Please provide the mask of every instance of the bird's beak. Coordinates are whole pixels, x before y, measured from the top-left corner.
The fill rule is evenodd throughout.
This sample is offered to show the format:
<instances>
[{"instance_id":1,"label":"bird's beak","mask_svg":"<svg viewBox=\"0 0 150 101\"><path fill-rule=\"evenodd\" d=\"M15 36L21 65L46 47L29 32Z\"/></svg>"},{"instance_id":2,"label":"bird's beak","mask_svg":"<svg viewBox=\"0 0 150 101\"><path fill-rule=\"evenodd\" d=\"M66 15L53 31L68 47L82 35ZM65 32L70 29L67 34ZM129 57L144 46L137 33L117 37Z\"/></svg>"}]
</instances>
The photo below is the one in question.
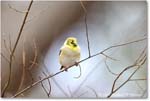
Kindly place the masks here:
<instances>
[{"instance_id":1,"label":"bird's beak","mask_svg":"<svg viewBox=\"0 0 150 101\"><path fill-rule=\"evenodd\" d=\"M73 43L74 47L78 46L74 43L74 45Z\"/></svg>"},{"instance_id":2,"label":"bird's beak","mask_svg":"<svg viewBox=\"0 0 150 101\"><path fill-rule=\"evenodd\" d=\"M72 43L75 48L77 45L76 43L72 42L71 41L71 45Z\"/></svg>"}]
</instances>

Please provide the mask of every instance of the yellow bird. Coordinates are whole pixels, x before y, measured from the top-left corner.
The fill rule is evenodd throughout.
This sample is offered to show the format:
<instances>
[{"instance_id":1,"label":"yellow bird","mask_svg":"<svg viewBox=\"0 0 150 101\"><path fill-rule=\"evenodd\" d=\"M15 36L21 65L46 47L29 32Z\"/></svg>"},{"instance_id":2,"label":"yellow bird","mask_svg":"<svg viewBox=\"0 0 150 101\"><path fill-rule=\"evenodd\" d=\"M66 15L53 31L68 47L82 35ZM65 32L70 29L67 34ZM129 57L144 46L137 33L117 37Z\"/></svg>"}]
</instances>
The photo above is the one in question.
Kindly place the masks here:
<instances>
[{"instance_id":1,"label":"yellow bird","mask_svg":"<svg viewBox=\"0 0 150 101\"><path fill-rule=\"evenodd\" d=\"M65 40L67 41L65 41L63 46L61 47L59 55L59 61L61 65L60 71L61 70L65 69L66 72L68 68L68 67L74 64L79 65L75 63L78 63L80 59L80 48L77 42L77 39L73 37L70 37Z\"/></svg>"}]
</instances>

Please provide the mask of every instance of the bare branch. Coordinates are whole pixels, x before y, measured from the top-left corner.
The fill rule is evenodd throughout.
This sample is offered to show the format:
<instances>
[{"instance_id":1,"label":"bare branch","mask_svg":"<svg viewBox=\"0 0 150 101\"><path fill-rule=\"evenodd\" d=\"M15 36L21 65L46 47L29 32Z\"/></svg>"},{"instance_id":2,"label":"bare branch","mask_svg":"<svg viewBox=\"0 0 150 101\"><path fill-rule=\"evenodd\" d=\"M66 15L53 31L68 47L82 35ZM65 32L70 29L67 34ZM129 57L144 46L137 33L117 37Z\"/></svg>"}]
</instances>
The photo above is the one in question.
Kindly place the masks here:
<instances>
[{"instance_id":1,"label":"bare branch","mask_svg":"<svg viewBox=\"0 0 150 101\"><path fill-rule=\"evenodd\" d=\"M107 61L107 56L105 60L106 61L104 61L108 71L113 75L115 76L119 75L113 72L112 73L112 69L111 71L108 65L106 59Z\"/></svg>"},{"instance_id":2,"label":"bare branch","mask_svg":"<svg viewBox=\"0 0 150 101\"><path fill-rule=\"evenodd\" d=\"M44 91L49 98L49 94L44 86L43 82L41 82L41 85ZM41 80L41 77L38 78Z\"/></svg>"},{"instance_id":3,"label":"bare branch","mask_svg":"<svg viewBox=\"0 0 150 101\"><path fill-rule=\"evenodd\" d=\"M35 41L33 41L34 47L34 58L30 67L29 66L29 70L33 68L36 62L38 54L37 49L37 47Z\"/></svg>"},{"instance_id":4,"label":"bare branch","mask_svg":"<svg viewBox=\"0 0 150 101\"><path fill-rule=\"evenodd\" d=\"M143 91L145 90L139 85L139 83L137 81L135 81L137 86Z\"/></svg>"},{"instance_id":5,"label":"bare branch","mask_svg":"<svg viewBox=\"0 0 150 101\"><path fill-rule=\"evenodd\" d=\"M92 88L88 86L86 87L93 91L96 97L97 99L98 97L98 95L96 91Z\"/></svg>"},{"instance_id":6,"label":"bare branch","mask_svg":"<svg viewBox=\"0 0 150 101\"><path fill-rule=\"evenodd\" d=\"M87 93L89 92L87 91L82 93L78 96L76 97L78 98L86 94Z\"/></svg>"},{"instance_id":7,"label":"bare branch","mask_svg":"<svg viewBox=\"0 0 150 101\"><path fill-rule=\"evenodd\" d=\"M48 96L50 96L51 90L51 85L49 77L48 79L49 89ZM47 76L45 72L44 71L43 73L45 76L46 78Z\"/></svg>"},{"instance_id":8,"label":"bare branch","mask_svg":"<svg viewBox=\"0 0 150 101\"><path fill-rule=\"evenodd\" d=\"M19 31L19 33L14 46L12 51L10 55L10 59L9 68L9 73L8 80L5 87L4 86L4 90L2 92L2 97L4 97L4 95L10 83L12 71L11 68L12 70L12 64L14 53L18 44L20 38L25 24L25 22L28 16L31 6L33 2L33 0L31 0L31 1L28 8L26 13L21 27Z\"/></svg>"},{"instance_id":9,"label":"bare branch","mask_svg":"<svg viewBox=\"0 0 150 101\"><path fill-rule=\"evenodd\" d=\"M9 36L9 45L10 53L12 51L12 47L11 40L10 36L11 38L10 34L10 32L8 38Z\"/></svg>"},{"instance_id":10,"label":"bare branch","mask_svg":"<svg viewBox=\"0 0 150 101\"><path fill-rule=\"evenodd\" d=\"M111 57L103 53L100 53L103 55L107 58L112 59L110 60L118 61L118 60Z\"/></svg>"},{"instance_id":11,"label":"bare branch","mask_svg":"<svg viewBox=\"0 0 150 101\"><path fill-rule=\"evenodd\" d=\"M80 3L85 13L87 13L87 11L82 1L80 0Z\"/></svg>"},{"instance_id":12,"label":"bare branch","mask_svg":"<svg viewBox=\"0 0 150 101\"><path fill-rule=\"evenodd\" d=\"M146 89L142 92L144 93L141 95L142 99L147 92L147 89Z\"/></svg>"},{"instance_id":13,"label":"bare branch","mask_svg":"<svg viewBox=\"0 0 150 101\"><path fill-rule=\"evenodd\" d=\"M6 61L7 62L9 63L10 62L8 58L5 56L4 55L2 52L1 55Z\"/></svg>"},{"instance_id":14,"label":"bare branch","mask_svg":"<svg viewBox=\"0 0 150 101\"><path fill-rule=\"evenodd\" d=\"M121 71L114 81L113 84L111 92L107 97L109 98L110 97L123 86L128 82L131 78L139 69L145 62L146 60L146 55L144 55L142 59L141 59L139 63L136 63L136 61L140 59L141 57L138 58L135 62L133 65L127 67ZM117 81L123 73L127 71L129 69L133 67L137 67L134 72L130 75L126 81L122 83L119 87L115 89L115 85ZM145 54L143 52L142 50L142 52L140 55L142 56L141 54ZM145 50L145 49L144 48L144 50Z\"/></svg>"},{"instance_id":15,"label":"bare branch","mask_svg":"<svg viewBox=\"0 0 150 101\"><path fill-rule=\"evenodd\" d=\"M59 83L57 83L57 81L55 80L55 78L52 78L52 79L56 85L65 96L69 97L66 92L63 90L63 88L59 85ZM49 73L49 72L44 62L43 59L42 59L42 64L43 64L45 71L48 73L48 75L53 75ZM39 66L39 64L38 63L34 63L35 65ZM41 57L42 58L42 57Z\"/></svg>"},{"instance_id":16,"label":"bare branch","mask_svg":"<svg viewBox=\"0 0 150 101\"><path fill-rule=\"evenodd\" d=\"M102 53L110 49L117 47L128 45L134 43L146 40L148 38L143 38L138 40L137 40L125 43L112 46L105 49L100 53Z\"/></svg>"},{"instance_id":17,"label":"bare branch","mask_svg":"<svg viewBox=\"0 0 150 101\"><path fill-rule=\"evenodd\" d=\"M56 78L52 78L52 79L56 85L60 90L66 97L70 97L68 95L63 89L57 81L57 80L54 79ZM48 75L52 75L49 71L44 61L44 58L41 54L40 58L41 56L41 62L44 68ZM40 53L39 52L39 54L40 54Z\"/></svg>"},{"instance_id":18,"label":"bare branch","mask_svg":"<svg viewBox=\"0 0 150 101\"><path fill-rule=\"evenodd\" d=\"M22 74L20 84L18 88L17 92L22 88L25 76L25 72L26 62L26 55L24 47L24 43L23 45L23 49L22 56L22 65L23 63L22 70Z\"/></svg>"},{"instance_id":19,"label":"bare branch","mask_svg":"<svg viewBox=\"0 0 150 101\"><path fill-rule=\"evenodd\" d=\"M76 77L73 77L77 79L81 77L82 73L81 69L81 65L79 63L78 65L80 70L80 74Z\"/></svg>"},{"instance_id":20,"label":"bare branch","mask_svg":"<svg viewBox=\"0 0 150 101\"><path fill-rule=\"evenodd\" d=\"M49 78L51 78L65 71L66 70L62 70L58 72L56 72L56 73L52 75L48 75L48 76L42 79L37 81L31 85L26 87L26 88L19 92L14 95L13 97L16 97L24 92L28 90L34 86L45 80ZM117 45L115 46L111 46L105 49L105 51L115 47L125 46L126 45L138 42L148 39L146 38L142 39L141 39L126 43ZM84 59L78 62L79 63L83 62L87 60L100 54L104 52L104 51L102 51L98 53L93 55L90 57ZM128 67L124 70L125 72L127 68L128 69L134 66L135 65L132 65ZM76 63L68 67L68 69L76 65ZM122 71L120 75L123 73Z\"/></svg>"},{"instance_id":21,"label":"bare branch","mask_svg":"<svg viewBox=\"0 0 150 101\"><path fill-rule=\"evenodd\" d=\"M11 51L8 47L6 43L6 40L4 39L3 38L4 44L5 49L9 52L10 55L11 53Z\"/></svg>"},{"instance_id":22,"label":"bare branch","mask_svg":"<svg viewBox=\"0 0 150 101\"><path fill-rule=\"evenodd\" d=\"M87 18L87 11L82 1L80 1L80 3L84 11L85 15L85 20L84 18L86 29L86 36L87 40L88 48L89 57L91 57L90 46L89 40L88 31Z\"/></svg>"},{"instance_id":23,"label":"bare branch","mask_svg":"<svg viewBox=\"0 0 150 101\"><path fill-rule=\"evenodd\" d=\"M128 81L142 81L140 80L144 81L142 80L148 80L144 78L142 79L131 79Z\"/></svg>"},{"instance_id":24,"label":"bare branch","mask_svg":"<svg viewBox=\"0 0 150 101\"><path fill-rule=\"evenodd\" d=\"M8 3L8 7L16 12L21 13L27 13L29 11L21 11L14 8L9 4Z\"/></svg>"},{"instance_id":25,"label":"bare branch","mask_svg":"<svg viewBox=\"0 0 150 101\"><path fill-rule=\"evenodd\" d=\"M40 16L38 15L43 15L41 14L49 8L48 6L46 9L40 11L39 14L36 15L31 17L30 19L26 20L26 23L28 23L35 19L36 19L36 17Z\"/></svg>"},{"instance_id":26,"label":"bare branch","mask_svg":"<svg viewBox=\"0 0 150 101\"><path fill-rule=\"evenodd\" d=\"M29 75L31 79L31 84L35 83L34 82L34 79L32 73L30 69L27 69Z\"/></svg>"}]
</instances>

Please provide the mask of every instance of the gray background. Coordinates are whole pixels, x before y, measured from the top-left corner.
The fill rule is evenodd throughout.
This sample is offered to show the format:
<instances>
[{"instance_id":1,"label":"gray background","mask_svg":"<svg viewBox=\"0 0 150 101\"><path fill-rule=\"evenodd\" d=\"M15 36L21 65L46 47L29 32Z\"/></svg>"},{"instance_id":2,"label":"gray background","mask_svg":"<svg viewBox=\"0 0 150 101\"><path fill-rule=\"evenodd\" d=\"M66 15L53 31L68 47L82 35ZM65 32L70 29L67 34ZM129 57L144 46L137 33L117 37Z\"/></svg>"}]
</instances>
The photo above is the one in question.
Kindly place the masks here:
<instances>
[{"instance_id":1,"label":"gray background","mask_svg":"<svg viewBox=\"0 0 150 101\"><path fill-rule=\"evenodd\" d=\"M26 56L26 68L28 68L32 59L33 61L34 55L34 48L33 41L34 39L38 48L38 62L44 61L47 68L50 73L55 73L59 71L60 65L58 59L59 49L63 44L66 38L71 36L76 37L81 48L81 60L88 56L85 28L84 17L84 13L82 8L79 2L69 2L59 1L55 2L51 1L37 1L32 4L31 10L29 14L28 21L25 26L15 54L16 62L13 62L13 75L11 81L11 86L9 87L9 91L5 96L10 96L15 93L17 89L20 82L22 71L22 57L23 41L25 46ZM101 51L110 46L131 41L146 37L147 33L147 3L143 1L134 2L128 1L111 1L103 2L105 1L97 2L84 2L87 9L87 19L89 35L90 46L91 54L95 54ZM51 79L51 83L52 87L51 97L56 98L64 98L77 97L84 93L80 98L95 98L95 94L90 88L94 89L100 98L104 98L110 93L113 81L115 78L115 76L108 72L104 61L106 57L100 55L81 63L82 71L82 76L78 79L74 79L74 77L79 75L79 68L73 67L67 72L62 73ZM8 7L8 4L20 11L24 11L27 9L29 2L2 1L2 6L2 47L2 52L7 58L9 53L4 46L4 38L6 41L6 43L9 47L9 34L11 38L12 44L13 46L24 17L24 13L19 13ZM120 61L113 61L108 59L107 62L113 72L118 73L126 67L132 64L140 54L142 50L146 45L147 41L144 41L126 46L113 49L107 52L108 55L115 58ZM141 90L136 82L129 82L111 97L128 98L139 97L143 94L143 90L147 89L147 81L138 81L138 83L142 88ZM47 97L40 84L34 87L29 91L24 94L24 97L35 98L47 98ZM2 74L1 76L2 80L2 89L7 79L8 75L8 64L2 57L2 64L1 68ZM38 75L44 77L41 72L45 71L42 62L40 66L35 66L31 71L35 81L38 80ZM136 74L133 78L147 78L147 65L145 64ZM22 88L32 83L31 82L31 78L26 70L25 80ZM132 72L130 71L123 75L116 85L118 85ZM48 89L48 83L45 81L44 83ZM147 93L143 96L146 97Z\"/></svg>"}]
</instances>

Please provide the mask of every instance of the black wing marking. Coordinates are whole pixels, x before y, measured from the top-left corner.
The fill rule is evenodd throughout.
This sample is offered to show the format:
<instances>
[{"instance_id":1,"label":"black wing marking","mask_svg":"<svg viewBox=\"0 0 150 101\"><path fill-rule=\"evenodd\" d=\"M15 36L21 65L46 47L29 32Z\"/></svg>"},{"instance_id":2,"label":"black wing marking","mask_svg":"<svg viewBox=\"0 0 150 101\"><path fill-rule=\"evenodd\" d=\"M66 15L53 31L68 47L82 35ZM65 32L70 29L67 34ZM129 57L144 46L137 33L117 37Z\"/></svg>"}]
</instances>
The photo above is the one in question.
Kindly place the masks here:
<instances>
[{"instance_id":1,"label":"black wing marking","mask_svg":"<svg viewBox=\"0 0 150 101\"><path fill-rule=\"evenodd\" d=\"M62 51L60 49L59 53L59 57Z\"/></svg>"}]
</instances>

